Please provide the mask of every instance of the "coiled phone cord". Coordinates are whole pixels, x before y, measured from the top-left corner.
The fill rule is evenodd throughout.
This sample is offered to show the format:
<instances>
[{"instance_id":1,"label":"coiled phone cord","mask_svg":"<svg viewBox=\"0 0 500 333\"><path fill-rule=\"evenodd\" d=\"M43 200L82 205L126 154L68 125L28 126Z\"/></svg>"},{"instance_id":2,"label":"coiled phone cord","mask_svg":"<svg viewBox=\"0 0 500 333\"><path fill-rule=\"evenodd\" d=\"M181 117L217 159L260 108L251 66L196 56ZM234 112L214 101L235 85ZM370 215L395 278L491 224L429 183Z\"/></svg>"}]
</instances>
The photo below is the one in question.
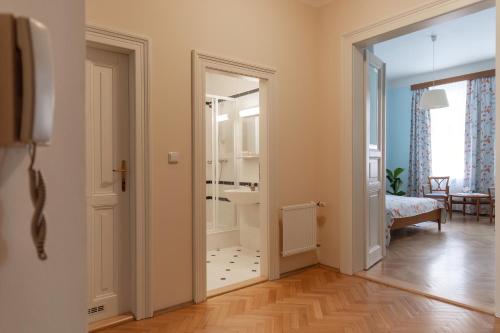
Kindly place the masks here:
<instances>
[{"instance_id":1,"label":"coiled phone cord","mask_svg":"<svg viewBox=\"0 0 500 333\"><path fill-rule=\"evenodd\" d=\"M30 181L30 189L31 199L35 209L31 223L31 232L34 244L36 248L38 257L41 260L47 260L47 255L45 251L46 229L47 229L45 217L43 211L46 200L46 186L42 175L40 171L33 168L36 155L36 144L34 143L29 145L28 149L31 160L28 170Z\"/></svg>"}]
</instances>

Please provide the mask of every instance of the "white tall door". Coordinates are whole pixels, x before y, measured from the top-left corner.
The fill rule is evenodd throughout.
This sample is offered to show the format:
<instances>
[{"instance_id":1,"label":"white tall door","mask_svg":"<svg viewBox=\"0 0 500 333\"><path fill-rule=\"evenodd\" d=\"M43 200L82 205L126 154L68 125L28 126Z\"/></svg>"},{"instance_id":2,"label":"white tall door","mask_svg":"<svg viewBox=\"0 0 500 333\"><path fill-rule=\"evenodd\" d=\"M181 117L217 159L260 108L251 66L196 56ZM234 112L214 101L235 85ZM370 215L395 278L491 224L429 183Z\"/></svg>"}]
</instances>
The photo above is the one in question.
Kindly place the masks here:
<instances>
[{"instance_id":1,"label":"white tall door","mask_svg":"<svg viewBox=\"0 0 500 333\"><path fill-rule=\"evenodd\" d=\"M131 311L131 294L132 288L131 277L130 204L130 172L129 85L129 60L127 55L90 47L87 47L86 72L86 117L87 139L87 203L88 243L88 294L89 321L91 322Z\"/></svg>"},{"instance_id":2,"label":"white tall door","mask_svg":"<svg viewBox=\"0 0 500 333\"><path fill-rule=\"evenodd\" d=\"M365 99L365 137L366 183L365 214L366 245L365 268L367 269L380 260L385 253L385 137L385 64L368 50L366 50L364 60L365 60L364 79Z\"/></svg>"}]
</instances>

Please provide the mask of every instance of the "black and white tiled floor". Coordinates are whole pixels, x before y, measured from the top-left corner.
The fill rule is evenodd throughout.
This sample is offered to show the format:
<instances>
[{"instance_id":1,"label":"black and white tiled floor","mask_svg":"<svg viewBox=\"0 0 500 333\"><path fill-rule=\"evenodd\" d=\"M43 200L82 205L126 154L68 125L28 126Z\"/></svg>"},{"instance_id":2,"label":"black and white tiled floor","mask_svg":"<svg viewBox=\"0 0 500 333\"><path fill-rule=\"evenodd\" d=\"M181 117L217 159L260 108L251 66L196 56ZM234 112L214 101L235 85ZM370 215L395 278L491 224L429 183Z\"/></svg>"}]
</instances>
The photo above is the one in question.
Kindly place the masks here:
<instances>
[{"instance_id":1,"label":"black and white tiled floor","mask_svg":"<svg viewBox=\"0 0 500 333\"><path fill-rule=\"evenodd\" d=\"M211 290L252 279L260 276L260 264L261 254L259 250L252 250L241 247L231 247L207 251L207 290Z\"/></svg>"}]
</instances>

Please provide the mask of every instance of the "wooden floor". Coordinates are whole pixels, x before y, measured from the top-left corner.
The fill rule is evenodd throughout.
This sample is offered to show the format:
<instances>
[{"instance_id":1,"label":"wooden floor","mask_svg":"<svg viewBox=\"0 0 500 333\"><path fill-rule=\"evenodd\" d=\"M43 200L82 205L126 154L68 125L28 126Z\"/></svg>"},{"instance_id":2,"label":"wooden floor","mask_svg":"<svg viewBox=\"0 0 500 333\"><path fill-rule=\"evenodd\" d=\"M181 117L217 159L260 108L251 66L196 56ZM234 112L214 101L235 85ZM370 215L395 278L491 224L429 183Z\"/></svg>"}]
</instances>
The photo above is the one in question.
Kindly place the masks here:
<instances>
[{"instance_id":1,"label":"wooden floor","mask_svg":"<svg viewBox=\"0 0 500 333\"><path fill-rule=\"evenodd\" d=\"M500 332L500 321L491 316L468 310L389 287L360 278L347 276L321 268L314 268L277 281L267 282L209 299L206 303L191 306L158 316L152 319L127 323L120 326L102 331L106 333L118 333L147 332L151 333L182 332L215 332L219 333L254 332L405 332Z\"/></svg>"},{"instance_id":2,"label":"wooden floor","mask_svg":"<svg viewBox=\"0 0 500 333\"><path fill-rule=\"evenodd\" d=\"M478 223L473 215L464 217L459 214L453 214L453 220L443 225L441 233L437 232L436 223L422 223L417 226L393 231L391 242L385 259L363 274L368 277L389 283L401 284L406 287L461 303L467 304L493 313L494 307L495 274L494 251L494 225L490 224L488 218L482 217Z\"/></svg>"}]
</instances>

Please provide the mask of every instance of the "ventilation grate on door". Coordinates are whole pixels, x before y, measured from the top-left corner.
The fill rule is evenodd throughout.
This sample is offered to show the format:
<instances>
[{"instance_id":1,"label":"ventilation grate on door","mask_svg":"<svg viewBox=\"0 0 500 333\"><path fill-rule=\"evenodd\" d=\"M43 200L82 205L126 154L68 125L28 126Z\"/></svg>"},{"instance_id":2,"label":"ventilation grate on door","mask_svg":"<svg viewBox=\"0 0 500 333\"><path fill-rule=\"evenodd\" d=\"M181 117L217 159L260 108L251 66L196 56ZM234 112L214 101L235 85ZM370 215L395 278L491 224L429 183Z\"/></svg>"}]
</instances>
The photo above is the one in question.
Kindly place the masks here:
<instances>
[{"instance_id":1,"label":"ventilation grate on door","mask_svg":"<svg viewBox=\"0 0 500 333\"><path fill-rule=\"evenodd\" d=\"M104 305L100 305L100 306L93 307L88 309L88 315L93 315L100 312L104 311Z\"/></svg>"}]
</instances>

